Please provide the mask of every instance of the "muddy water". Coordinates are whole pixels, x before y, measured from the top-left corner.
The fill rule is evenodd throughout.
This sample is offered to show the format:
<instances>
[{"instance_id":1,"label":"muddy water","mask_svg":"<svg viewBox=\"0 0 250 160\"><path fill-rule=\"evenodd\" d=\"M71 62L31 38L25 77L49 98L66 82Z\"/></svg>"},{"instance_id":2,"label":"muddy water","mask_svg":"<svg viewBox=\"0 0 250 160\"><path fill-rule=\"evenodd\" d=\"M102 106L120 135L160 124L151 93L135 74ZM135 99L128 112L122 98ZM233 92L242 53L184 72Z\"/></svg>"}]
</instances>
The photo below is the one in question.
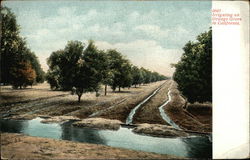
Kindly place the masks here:
<instances>
[{"instance_id":1,"label":"muddy water","mask_svg":"<svg viewBox=\"0 0 250 160\"><path fill-rule=\"evenodd\" d=\"M132 132L131 129L121 127L118 131L102 130L93 129L87 128L79 128L71 126L72 122L68 122L61 124L46 124L40 123L41 118L37 118L32 120L19 121L15 120L0 120L1 131L4 132L18 133L22 133L26 135L58 139L74 141L106 145L110 146L150 152L180 156L184 157L199 158L199 157L208 158L212 156L212 145L208 137L204 136L202 137L198 136L186 138L163 138L139 135Z\"/></svg>"}]
</instances>

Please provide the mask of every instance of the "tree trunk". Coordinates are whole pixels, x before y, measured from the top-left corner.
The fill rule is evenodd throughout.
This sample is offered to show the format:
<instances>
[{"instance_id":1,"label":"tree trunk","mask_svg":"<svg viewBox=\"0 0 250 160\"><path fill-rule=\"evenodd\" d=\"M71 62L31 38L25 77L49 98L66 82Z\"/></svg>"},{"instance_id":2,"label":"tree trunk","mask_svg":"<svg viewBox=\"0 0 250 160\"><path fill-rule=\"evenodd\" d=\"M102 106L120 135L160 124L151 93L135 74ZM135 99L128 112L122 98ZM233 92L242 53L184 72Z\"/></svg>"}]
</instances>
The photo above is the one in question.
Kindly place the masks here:
<instances>
[{"instance_id":1,"label":"tree trunk","mask_svg":"<svg viewBox=\"0 0 250 160\"><path fill-rule=\"evenodd\" d=\"M136 85L135 83L135 87L136 89Z\"/></svg>"},{"instance_id":2,"label":"tree trunk","mask_svg":"<svg viewBox=\"0 0 250 160\"><path fill-rule=\"evenodd\" d=\"M120 85L119 88L119 93L121 90L120 89Z\"/></svg>"},{"instance_id":3,"label":"tree trunk","mask_svg":"<svg viewBox=\"0 0 250 160\"><path fill-rule=\"evenodd\" d=\"M78 103L80 103L82 94L78 94Z\"/></svg>"},{"instance_id":4,"label":"tree trunk","mask_svg":"<svg viewBox=\"0 0 250 160\"><path fill-rule=\"evenodd\" d=\"M105 84L105 97L107 94L107 84Z\"/></svg>"}]
</instances>

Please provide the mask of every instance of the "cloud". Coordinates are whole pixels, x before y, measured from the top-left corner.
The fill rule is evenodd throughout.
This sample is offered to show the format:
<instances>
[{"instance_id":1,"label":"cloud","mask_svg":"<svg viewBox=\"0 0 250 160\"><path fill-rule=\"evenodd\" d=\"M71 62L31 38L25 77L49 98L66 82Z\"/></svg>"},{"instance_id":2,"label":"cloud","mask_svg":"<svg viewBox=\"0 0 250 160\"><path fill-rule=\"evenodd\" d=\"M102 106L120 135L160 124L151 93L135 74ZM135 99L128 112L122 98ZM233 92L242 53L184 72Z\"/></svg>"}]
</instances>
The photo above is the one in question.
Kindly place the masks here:
<instances>
[{"instance_id":1,"label":"cloud","mask_svg":"<svg viewBox=\"0 0 250 160\"><path fill-rule=\"evenodd\" d=\"M207 10L193 10L189 8L183 10L179 10L168 3L162 2L165 6L157 6L145 4L145 8L131 5L126 6L115 3L104 4L91 2L84 2L84 5L77 5L75 2L69 5L57 3L53 5L49 2L44 2L39 6L32 6L31 3L27 3L25 8L21 2L19 5L14 5L15 2L10 2L13 3L12 7L16 13L18 22L21 26L21 32L22 36L26 37L28 46L36 53L40 60L44 69L47 70L46 59L52 52L59 49L63 49L68 40L75 40L86 41L93 38L99 48L104 49L116 48L122 53L126 55L134 64L148 68L166 75L171 75L173 71L168 64L177 62L182 52L181 49L188 40L193 40L200 33L208 29L207 22L209 15ZM79 2L78 4L83 4Z\"/></svg>"},{"instance_id":2,"label":"cloud","mask_svg":"<svg viewBox=\"0 0 250 160\"><path fill-rule=\"evenodd\" d=\"M164 48L157 43L156 41L150 40L136 40L131 42L125 43L116 43L112 44L108 42L104 41L97 41L96 44L98 48L106 50L107 49L116 49L123 54L135 65L142 67L144 67L153 71L156 71L162 74L169 76L171 76L174 71L174 68L171 68L170 64L173 63L177 63L179 60L182 53L182 49L168 49Z\"/></svg>"},{"instance_id":3,"label":"cloud","mask_svg":"<svg viewBox=\"0 0 250 160\"><path fill-rule=\"evenodd\" d=\"M140 25L135 27L135 31L141 31L145 33L147 35L153 38L159 39L160 38L165 38L169 35L169 31L171 30L167 29L163 29L156 25Z\"/></svg>"}]
</instances>

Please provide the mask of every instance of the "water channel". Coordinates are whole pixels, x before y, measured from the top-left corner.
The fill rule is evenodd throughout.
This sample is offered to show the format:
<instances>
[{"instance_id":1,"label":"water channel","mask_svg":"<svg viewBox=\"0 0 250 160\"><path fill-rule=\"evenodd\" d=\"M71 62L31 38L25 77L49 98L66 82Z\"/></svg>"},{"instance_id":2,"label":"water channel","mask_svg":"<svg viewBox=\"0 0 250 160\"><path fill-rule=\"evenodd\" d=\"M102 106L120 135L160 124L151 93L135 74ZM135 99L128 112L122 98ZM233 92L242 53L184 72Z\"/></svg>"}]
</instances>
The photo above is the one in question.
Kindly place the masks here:
<instances>
[{"instance_id":1,"label":"water channel","mask_svg":"<svg viewBox=\"0 0 250 160\"><path fill-rule=\"evenodd\" d=\"M165 154L173 155L192 158L212 158L212 144L209 140L209 136L194 136L186 138L166 138L154 137L143 135L133 133L131 128L126 128L122 127L117 131L106 130L102 130L87 128L82 128L74 127L70 124L73 122L68 122L60 124L54 123L50 124L46 124L39 122L43 119L39 118L31 120L14 120L0 119L0 128L1 132L20 133L27 135L41 137L66 140L89 143L98 144L135 150Z\"/></svg>"},{"instance_id":2,"label":"water channel","mask_svg":"<svg viewBox=\"0 0 250 160\"><path fill-rule=\"evenodd\" d=\"M126 124L132 124L133 120L133 118L137 110L144 104L152 97L158 92L161 87L161 86L158 88L150 95L144 100L131 110L131 111L126 120Z\"/></svg>"}]
</instances>

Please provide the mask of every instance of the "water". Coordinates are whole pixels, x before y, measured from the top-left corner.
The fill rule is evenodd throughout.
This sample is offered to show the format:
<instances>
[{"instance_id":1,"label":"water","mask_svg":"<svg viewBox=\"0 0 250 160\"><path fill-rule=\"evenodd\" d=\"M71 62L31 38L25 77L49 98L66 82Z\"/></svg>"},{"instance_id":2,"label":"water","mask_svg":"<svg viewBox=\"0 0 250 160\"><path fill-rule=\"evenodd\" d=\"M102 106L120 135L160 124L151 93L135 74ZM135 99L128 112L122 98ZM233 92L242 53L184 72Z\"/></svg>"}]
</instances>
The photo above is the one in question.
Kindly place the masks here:
<instances>
[{"instance_id":1,"label":"water","mask_svg":"<svg viewBox=\"0 0 250 160\"><path fill-rule=\"evenodd\" d=\"M168 95L168 99L164 104L159 107L159 111L161 116L165 121L176 129L181 129L178 125L171 120L164 110L164 107L171 101L171 97L170 94L171 90L169 88Z\"/></svg>"},{"instance_id":2,"label":"water","mask_svg":"<svg viewBox=\"0 0 250 160\"><path fill-rule=\"evenodd\" d=\"M158 88L149 96L135 107L132 109L129 115L126 120L126 124L132 124L133 118L137 110L138 108L139 110L139 106L140 107L145 103L153 96L158 92L161 87Z\"/></svg>"},{"instance_id":3,"label":"water","mask_svg":"<svg viewBox=\"0 0 250 160\"><path fill-rule=\"evenodd\" d=\"M59 124L54 123L52 124L48 124L40 123L41 118L37 118L32 120L22 120L24 121L16 120L6 120L0 119L0 128L2 132L21 133L26 135L58 139L89 143L100 144L116 147L125 148L135 150L165 154L194 158L212 158L212 145L208 137L204 136L195 136L187 138L163 138L140 135L133 133L131 129L121 127L118 131L102 130L93 129L87 128L83 128L73 127L70 122Z\"/></svg>"}]
</instances>

